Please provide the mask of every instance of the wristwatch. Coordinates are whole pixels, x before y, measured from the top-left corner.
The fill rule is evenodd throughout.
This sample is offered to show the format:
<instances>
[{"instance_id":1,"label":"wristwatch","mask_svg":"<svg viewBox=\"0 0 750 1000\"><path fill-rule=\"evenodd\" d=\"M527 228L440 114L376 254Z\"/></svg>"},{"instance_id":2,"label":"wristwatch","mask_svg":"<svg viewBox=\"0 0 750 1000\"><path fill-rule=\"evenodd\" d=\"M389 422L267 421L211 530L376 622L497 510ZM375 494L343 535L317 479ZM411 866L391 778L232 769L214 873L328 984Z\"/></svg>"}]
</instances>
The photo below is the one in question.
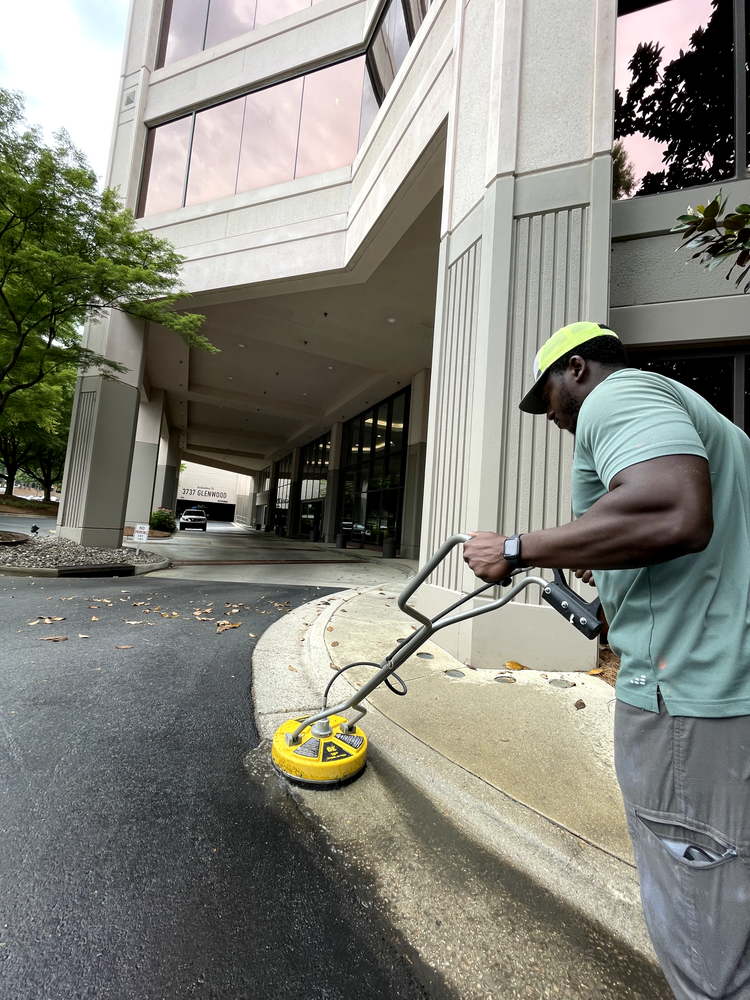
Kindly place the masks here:
<instances>
[{"instance_id":1,"label":"wristwatch","mask_svg":"<svg viewBox=\"0 0 750 1000\"><path fill-rule=\"evenodd\" d=\"M521 555L521 544L520 542L521 534L516 534L506 538L503 548L503 557L512 570L522 567L524 564Z\"/></svg>"}]
</instances>

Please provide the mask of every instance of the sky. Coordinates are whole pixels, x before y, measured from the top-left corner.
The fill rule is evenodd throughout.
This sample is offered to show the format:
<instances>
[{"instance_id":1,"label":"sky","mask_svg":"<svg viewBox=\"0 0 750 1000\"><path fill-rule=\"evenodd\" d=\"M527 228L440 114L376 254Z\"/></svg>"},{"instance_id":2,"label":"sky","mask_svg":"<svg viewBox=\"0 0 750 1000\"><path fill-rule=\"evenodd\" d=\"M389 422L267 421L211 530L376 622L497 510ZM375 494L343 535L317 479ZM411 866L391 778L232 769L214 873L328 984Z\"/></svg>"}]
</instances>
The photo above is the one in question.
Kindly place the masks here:
<instances>
[{"instance_id":1,"label":"sky","mask_svg":"<svg viewBox=\"0 0 750 1000\"><path fill-rule=\"evenodd\" d=\"M627 65L640 42L658 42L663 48L661 69L679 55L680 49L686 50L689 46L690 37L699 25L705 27L712 13L711 0L671 0L619 18L617 25L615 85L624 96L631 76ZM636 135L624 138L623 142L633 164L638 182L647 171L657 172L663 169L662 153L663 145L645 137Z\"/></svg>"},{"instance_id":2,"label":"sky","mask_svg":"<svg viewBox=\"0 0 750 1000\"><path fill-rule=\"evenodd\" d=\"M84 151L100 179L105 174L116 102L129 0L13 0L3 5L2 31L0 35L0 86L25 94L27 122L42 125L48 135L62 127L67 130L76 146Z\"/></svg>"}]
</instances>

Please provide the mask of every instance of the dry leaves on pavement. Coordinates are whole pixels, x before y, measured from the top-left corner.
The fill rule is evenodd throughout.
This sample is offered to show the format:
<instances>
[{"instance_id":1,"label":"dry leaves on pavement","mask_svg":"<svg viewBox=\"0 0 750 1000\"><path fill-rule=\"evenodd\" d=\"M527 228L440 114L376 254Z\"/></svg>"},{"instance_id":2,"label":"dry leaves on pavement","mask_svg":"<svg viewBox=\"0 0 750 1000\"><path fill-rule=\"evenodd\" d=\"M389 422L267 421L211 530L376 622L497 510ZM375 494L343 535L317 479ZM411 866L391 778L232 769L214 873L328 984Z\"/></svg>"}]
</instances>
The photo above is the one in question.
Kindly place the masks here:
<instances>
[{"instance_id":1,"label":"dry leaves on pavement","mask_svg":"<svg viewBox=\"0 0 750 1000\"><path fill-rule=\"evenodd\" d=\"M58 642L67 641L68 637L66 636L51 636L47 637L39 637L40 641L47 641Z\"/></svg>"},{"instance_id":2,"label":"dry leaves on pavement","mask_svg":"<svg viewBox=\"0 0 750 1000\"><path fill-rule=\"evenodd\" d=\"M237 628L241 626L242 622L231 622L226 620L222 620L217 622L217 634L229 629Z\"/></svg>"},{"instance_id":3,"label":"dry leaves on pavement","mask_svg":"<svg viewBox=\"0 0 750 1000\"><path fill-rule=\"evenodd\" d=\"M131 645L119 645L115 647L118 649L131 649L134 647Z\"/></svg>"}]
</instances>

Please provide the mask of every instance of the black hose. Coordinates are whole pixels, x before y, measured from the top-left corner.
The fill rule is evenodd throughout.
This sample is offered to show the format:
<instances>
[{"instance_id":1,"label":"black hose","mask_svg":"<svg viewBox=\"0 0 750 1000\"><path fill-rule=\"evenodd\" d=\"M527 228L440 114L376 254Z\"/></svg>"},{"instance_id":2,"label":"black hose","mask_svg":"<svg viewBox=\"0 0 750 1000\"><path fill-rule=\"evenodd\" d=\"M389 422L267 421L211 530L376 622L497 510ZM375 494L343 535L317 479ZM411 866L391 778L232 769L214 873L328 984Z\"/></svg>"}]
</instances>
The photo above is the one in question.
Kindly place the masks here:
<instances>
[{"instance_id":1,"label":"black hose","mask_svg":"<svg viewBox=\"0 0 750 1000\"><path fill-rule=\"evenodd\" d=\"M349 669L358 666L370 666L380 670L382 664L369 661L358 661L349 664L337 670L329 682L324 692L323 709L327 709L327 701L329 692L333 684L338 678L342 674ZM383 679L386 685L394 694L400 696L406 695L408 689L403 679L394 673ZM391 677L395 678L401 686L401 690L396 689L390 682Z\"/></svg>"}]
</instances>

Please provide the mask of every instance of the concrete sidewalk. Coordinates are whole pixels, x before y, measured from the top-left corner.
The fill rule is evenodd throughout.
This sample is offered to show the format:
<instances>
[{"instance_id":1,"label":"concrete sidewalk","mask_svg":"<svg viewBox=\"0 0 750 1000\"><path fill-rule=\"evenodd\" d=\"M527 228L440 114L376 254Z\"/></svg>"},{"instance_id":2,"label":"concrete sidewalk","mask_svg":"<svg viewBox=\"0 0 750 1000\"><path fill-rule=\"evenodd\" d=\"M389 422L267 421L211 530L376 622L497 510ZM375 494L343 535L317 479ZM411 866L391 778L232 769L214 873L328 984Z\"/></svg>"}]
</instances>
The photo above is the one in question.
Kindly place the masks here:
<instances>
[{"instance_id":1,"label":"concrete sidewalk","mask_svg":"<svg viewBox=\"0 0 750 1000\"><path fill-rule=\"evenodd\" d=\"M370 741L370 766L392 765L463 831L507 863L519 868L648 962L654 959L641 913L638 882L613 765L614 690L597 677L582 673L471 670L429 642L398 670L409 689L407 697L398 697L382 686L365 702L370 711L362 724ZM320 709L323 689L335 668L357 660L379 661L416 626L397 606L400 583L330 595L285 617L267 631L254 652L253 682L258 728L267 739L286 718ZM348 807L360 809L368 775L330 796L302 792L311 810L346 815ZM346 699L373 671L355 667L337 681L328 703L334 705ZM557 686L563 680L575 686Z\"/></svg>"},{"instance_id":2,"label":"concrete sidewalk","mask_svg":"<svg viewBox=\"0 0 750 1000\"><path fill-rule=\"evenodd\" d=\"M383 559L379 552L366 549L337 549L323 542L313 543L306 540L283 538L270 533L262 533L236 525L211 523L207 532L191 531L176 532L170 539L149 539L148 548L171 560L171 567L153 575L176 579L199 579L210 581L266 583L270 585L305 584L346 589L357 587L370 587L385 581L399 587L415 572L418 563L400 559Z\"/></svg>"}]
</instances>

